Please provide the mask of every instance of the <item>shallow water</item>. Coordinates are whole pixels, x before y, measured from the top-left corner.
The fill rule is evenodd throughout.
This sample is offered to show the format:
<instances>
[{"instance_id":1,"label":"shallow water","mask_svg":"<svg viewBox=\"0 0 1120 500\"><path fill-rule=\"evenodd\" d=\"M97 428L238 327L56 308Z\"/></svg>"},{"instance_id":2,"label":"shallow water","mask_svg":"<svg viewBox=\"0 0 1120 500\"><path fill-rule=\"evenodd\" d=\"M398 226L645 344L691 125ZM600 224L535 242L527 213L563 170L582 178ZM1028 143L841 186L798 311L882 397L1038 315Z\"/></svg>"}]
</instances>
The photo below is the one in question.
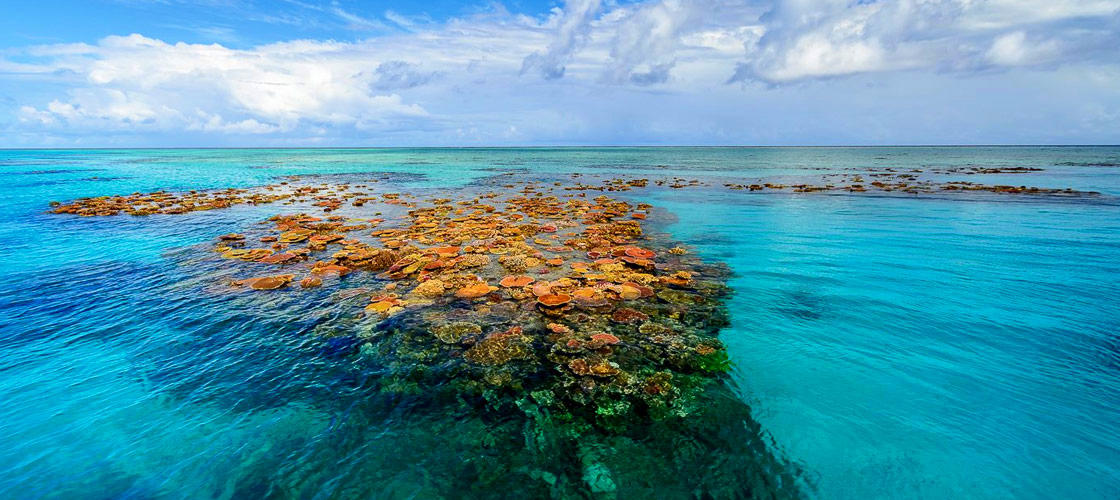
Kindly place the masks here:
<instances>
[{"instance_id":1,"label":"shallow water","mask_svg":"<svg viewBox=\"0 0 1120 500\"><path fill-rule=\"evenodd\" d=\"M377 496L382 497L497 496L529 470L478 480L487 463L533 464L523 438L502 423L370 389L377 374L364 369L342 347L310 334L323 317L303 318L288 304L204 293L191 248L278 213L276 206L242 207L177 216L74 218L45 213L49 201L139 191L246 187L274 183L278 176L374 172L402 190L471 189L505 179L629 176L699 178L709 184L698 188L633 190L622 195L652 203L671 221L657 226L710 261L726 263L732 271L731 326L720 334L736 364L728 385L758 425L760 441L727 448L701 439L687 443L696 453L725 448L737 461L761 452L782 458L806 495L827 498L981 496L1112 498L1120 487L1120 220L1120 148L1037 148L639 148L565 149L0 151L0 193L7 209L0 216L0 351L0 435L0 489L15 497ZM1100 191L1101 196L808 194L730 191L721 183L800 179L866 168L942 168L967 166L1019 166L1045 169L1031 174L945 175L971 181ZM660 470L633 457L663 455L673 433L651 430L646 438L595 444L605 463L628 461L635 484ZM673 493L684 497L690 478L680 478ZM531 492L565 496L563 485ZM481 483L492 490L447 489Z\"/></svg>"}]
</instances>

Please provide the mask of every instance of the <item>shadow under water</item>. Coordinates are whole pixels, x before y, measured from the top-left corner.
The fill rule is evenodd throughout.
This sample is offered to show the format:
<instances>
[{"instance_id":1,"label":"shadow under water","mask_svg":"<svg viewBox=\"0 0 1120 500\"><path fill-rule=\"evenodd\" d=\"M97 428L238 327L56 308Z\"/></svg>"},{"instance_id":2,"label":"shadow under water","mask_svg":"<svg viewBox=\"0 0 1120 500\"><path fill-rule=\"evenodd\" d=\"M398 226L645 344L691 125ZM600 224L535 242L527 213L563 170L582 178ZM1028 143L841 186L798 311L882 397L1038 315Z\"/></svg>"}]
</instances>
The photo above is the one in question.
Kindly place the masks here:
<instances>
[{"instance_id":1,"label":"shadow under water","mask_svg":"<svg viewBox=\"0 0 1120 500\"><path fill-rule=\"evenodd\" d=\"M175 400L214 407L222 412L256 413L286 406L304 407L330 417L331 424L311 443L298 439L273 443L273 452L239 473L234 497L285 498L325 497L430 498L508 498L511 493L528 498L798 498L804 485L799 468L775 455L749 409L725 377L704 386L688 415L655 418L639 413L609 429L556 412L529 390L474 393L462 387L462 361L427 367L394 355L394 343L407 335L400 332L410 321L402 316L382 342L383 352L375 352L356 337L308 336L306 325L258 324L256 334L267 332L273 338L263 346L259 338L227 334L254 318L230 318L194 331L194 340L162 353L151 352L138 364L145 367L145 377ZM186 358L210 368L202 371L164 360Z\"/></svg>"}]
</instances>

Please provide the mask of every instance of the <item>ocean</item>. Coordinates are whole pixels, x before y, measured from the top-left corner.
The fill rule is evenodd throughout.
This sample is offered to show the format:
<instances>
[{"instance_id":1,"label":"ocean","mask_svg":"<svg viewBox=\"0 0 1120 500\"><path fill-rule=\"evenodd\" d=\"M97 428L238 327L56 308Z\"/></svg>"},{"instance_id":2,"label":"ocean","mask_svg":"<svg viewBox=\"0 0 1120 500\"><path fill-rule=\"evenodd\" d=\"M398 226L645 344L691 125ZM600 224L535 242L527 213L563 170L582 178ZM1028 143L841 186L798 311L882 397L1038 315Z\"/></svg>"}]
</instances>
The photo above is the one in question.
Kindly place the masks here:
<instances>
[{"instance_id":1,"label":"ocean","mask_svg":"<svg viewBox=\"0 0 1120 500\"><path fill-rule=\"evenodd\" d=\"M1043 498L1115 498L1120 492L1120 147L1037 147L351 149L0 150L0 369L0 491L8 498L506 498L515 490L530 496L576 497ZM290 176L351 182L377 178L387 190L451 196L501 189L508 182L597 182L614 177L649 178L650 186L617 193L620 198L653 205L650 227L709 263L727 267L727 325L718 333L731 362L712 407L729 408L687 435L672 427L650 427L623 437L569 436L575 445L545 444L518 413L462 411L462 407L377 382L399 367L360 349L347 320L355 311L331 288L300 302L291 294L215 292L221 269L210 247L219 235L251 228L286 208L273 203L173 215L82 217L50 213L50 202L138 192L249 188L282 182ZM1092 195L938 191L929 193L729 189L729 184L834 182L846 175L916 171L933 180L1067 189ZM338 287L369 283L345 276ZM696 183L670 189L673 178Z\"/></svg>"}]
</instances>

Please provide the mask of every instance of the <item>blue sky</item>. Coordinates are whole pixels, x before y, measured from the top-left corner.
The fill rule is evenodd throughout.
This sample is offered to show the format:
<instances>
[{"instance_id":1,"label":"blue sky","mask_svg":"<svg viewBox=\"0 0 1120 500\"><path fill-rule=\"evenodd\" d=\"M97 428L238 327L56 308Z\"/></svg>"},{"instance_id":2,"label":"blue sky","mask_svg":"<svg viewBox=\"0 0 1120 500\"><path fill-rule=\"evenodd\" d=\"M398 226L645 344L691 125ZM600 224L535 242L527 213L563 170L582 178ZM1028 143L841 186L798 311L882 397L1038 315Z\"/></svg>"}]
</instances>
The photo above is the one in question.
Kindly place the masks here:
<instances>
[{"instance_id":1,"label":"blue sky","mask_svg":"<svg viewBox=\"0 0 1120 500\"><path fill-rule=\"evenodd\" d=\"M344 41L355 41L404 29L392 19L410 19L406 22L435 23L492 10L497 4L475 3L450 0L428 0L421 2L339 0L335 2L316 0L201 0L195 1L159 0L50 0L37 2L27 2L0 19L0 47L15 48L34 44L95 41L106 36L136 33L167 41L194 43L219 43L234 48L250 48L255 45L297 39L330 39ZM501 8L528 15L541 16L560 3L547 1L506 2Z\"/></svg>"},{"instance_id":2,"label":"blue sky","mask_svg":"<svg viewBox=\"0 0 1120 500\"><path fill-rule=\"evenodd\" d=\"M6 8L0 19L0 147L103 146L384 146L644 144L943 144L1120 143L1120 0L708 0L455 2L448 0L417 2L329 0L116 0L44 1Z\"/></svg>"}]
</instances>

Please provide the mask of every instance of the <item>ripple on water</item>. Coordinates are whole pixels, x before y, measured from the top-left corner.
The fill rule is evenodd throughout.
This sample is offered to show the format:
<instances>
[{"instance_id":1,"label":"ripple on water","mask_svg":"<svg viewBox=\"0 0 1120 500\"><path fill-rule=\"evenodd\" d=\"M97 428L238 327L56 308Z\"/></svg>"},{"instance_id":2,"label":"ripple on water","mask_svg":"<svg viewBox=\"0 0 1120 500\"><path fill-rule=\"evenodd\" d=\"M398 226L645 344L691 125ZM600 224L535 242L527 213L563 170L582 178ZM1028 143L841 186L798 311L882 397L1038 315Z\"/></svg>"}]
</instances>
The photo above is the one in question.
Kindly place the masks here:
<instances>
[{"instance_id":1,"label":"ripple on water","mask_svg":"<svg viewBox=\"0 0 1120 500\"><path fill-rule=\"evenodd\" d=\"M1120 406L1119 274L1120 218L1109 202L994 198L888 198L761 196L699 188L650 197L680 220L664 229L708 259L726 261L732 270L731 327L722 334L737 364L725 391L710 396L716 410L690 434L654 426L639 434L598 439L575 449L547 434L531 434L510 415L464 411L458 402L384 389L391 366L355 361L353 336L321 337L321 324L344 321L355 307L325 288L311 293L318 313L281 296L198 293L213 284L198 276L186 248L271 215L272 208L247 207L170 219L66 220L41 216L45 201L169 187L268 184L289 173L355 172L360 164L394 165L406 174L427 173L423 183L458 187L483 177L503 153L468 153L478 164L452 152L422 153L433 164L457 166L446 171L362 152L319 161L327 152L167 152L131 165L117 160L146 152L50 153L51 158L3 161L8 168L54 170L64 163L90 167L109 180L0 188L13 207L1 215L0 355L0 488L27 496L177 496L179 491L211 496L348 496L483 497L511 491L560 496L596 478L597 466L628 471L615 479L639 484L658 477L697 478L779 492L782 470L745 471L703 464L778 453L796 461L821 498L997 496L1108 498L1120 483L1116 408ZM1058 178L1080 188L1120 193L1106 164L1116 153L1090 148L1028 152L957 148L951 154L929 149L732 152L620 150L625 159L572 160L563 152L520 151L516 174L565 179L569 166L631 164L672 175L723 175L754 166L774 171L859 166L881 155L892 163L943 165L1013 164L1092 171ZM662 496L688 496L683 480L656 483ZM560 476L534 465L556 457L568 468ZM239 168L247 164L276 165L261 172Z\"/></svg>"}]
</instances>

